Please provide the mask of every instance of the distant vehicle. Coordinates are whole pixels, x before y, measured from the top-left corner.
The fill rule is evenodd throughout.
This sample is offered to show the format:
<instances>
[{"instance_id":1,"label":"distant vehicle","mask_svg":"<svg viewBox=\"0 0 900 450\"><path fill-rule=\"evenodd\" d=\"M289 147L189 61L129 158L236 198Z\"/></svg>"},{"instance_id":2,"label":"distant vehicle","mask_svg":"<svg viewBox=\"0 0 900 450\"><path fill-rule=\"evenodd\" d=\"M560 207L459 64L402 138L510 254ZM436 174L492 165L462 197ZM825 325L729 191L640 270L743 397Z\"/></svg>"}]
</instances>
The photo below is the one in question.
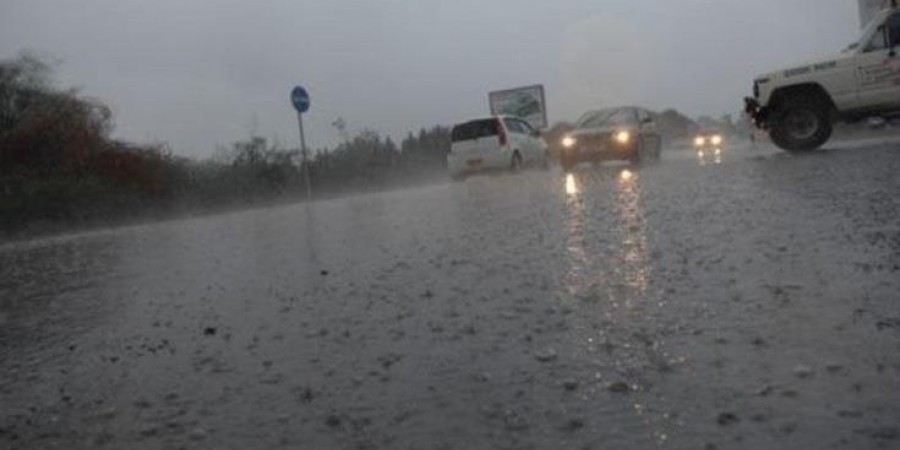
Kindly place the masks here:
<instances>
[{"instance_id":1,"label":"distant vehicle","mask_svg":"<svg viewBox=\"0 0 900 450\"><path fill-rule=\"evenodd\" d=\"M718 130L708 129L706 130L702 130L696 134L693 143L699 158L712 157L720 157L726 144L724 134Z\"/></svg>"},{"instance_id":2,"label":"distant vehicle","mask_svg":"<svg viewBox=\"0 0 900 450\"><path fill-rule=\"evenodd\" d=\"M460 179L472 173L495 170L505 170L516 171L526 166L548 167L549 159L547 145L540 136L540 132L534 129L525 121L517 117L505 116L494 116L487 118L474 120L454 126L451 133L452 145L447 158L449 174L455 179Z\"/></svg>"},{"instance_id":3,"label":"distant vehicle","mask_svg":"<svg viewBox=\"0 0 900 450\"><path fill-rule=\"evenodd\" d=\"M633 107L622 107L588 112L576 123L574 130L564 136L561 143L563 150L560 158L563 168L567 170L582 162L596 162L610 160L625 160L635 163L658 160L661 153L661 139L651 113L644 109Z\"/></svg>"},{"instance_id":4,"label":"distant vehicle","mask_svg":"<svg viewBox=\"0 0 900 450\"><path fill-rule=\"evenodd\" d=\"M864 29L859 39L837 55L757 77L754 82L753 96L745 99L746 110L759 128L768 130L772 141L779 147L790 152L804 152L819 148L830 139L835 121L857 122L873 116L895 116L900 114L900 59L897 54L900 43L900 9L893 6L878 13Z\"/></svg>"}]
</instances>

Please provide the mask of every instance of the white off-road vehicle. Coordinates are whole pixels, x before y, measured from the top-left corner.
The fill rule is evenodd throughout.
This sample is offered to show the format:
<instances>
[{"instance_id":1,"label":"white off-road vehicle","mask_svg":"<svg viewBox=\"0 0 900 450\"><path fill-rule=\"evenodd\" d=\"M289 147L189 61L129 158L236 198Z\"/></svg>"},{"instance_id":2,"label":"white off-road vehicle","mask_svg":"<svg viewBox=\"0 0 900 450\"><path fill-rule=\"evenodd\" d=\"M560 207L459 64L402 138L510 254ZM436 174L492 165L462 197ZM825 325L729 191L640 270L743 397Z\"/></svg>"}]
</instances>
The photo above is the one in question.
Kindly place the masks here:
<instances>
[{"instance_id":1,"label":"white off-road vehicle","mask_svg":"<svg viewBox=\"0 0 900 450\"><path fill-rule=\"evenodd\" d=\"M900 8L894 5L879 12L862 32L860 39L838 55L761 76L754 81L754 97L745 99L747 113L753 118L757 126L768 131L772 140L778 147L791 152L802 152L817 149L829 141L835 121L855 122L872 117L900 115L900 12Z\"/></svg>"}]
</instances>

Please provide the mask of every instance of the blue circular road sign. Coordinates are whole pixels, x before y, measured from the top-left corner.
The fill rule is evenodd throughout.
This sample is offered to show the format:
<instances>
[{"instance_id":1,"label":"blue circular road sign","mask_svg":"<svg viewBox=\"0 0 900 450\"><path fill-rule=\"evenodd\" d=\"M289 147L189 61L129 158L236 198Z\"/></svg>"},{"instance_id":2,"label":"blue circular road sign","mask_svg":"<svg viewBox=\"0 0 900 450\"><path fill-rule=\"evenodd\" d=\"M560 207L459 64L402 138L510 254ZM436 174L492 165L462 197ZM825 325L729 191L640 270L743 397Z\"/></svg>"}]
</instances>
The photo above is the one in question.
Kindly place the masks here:
<instances>
[{"instance_id":1,"label":"blue circular road sign","mask_svg":"<svg viewBox=\"0 0 900 450\"><path fill-rule=\"evenodd\" d=\"M302 114L308 112L310 108L311 104L310 96L306 90L302 86L298 86L293 89L291 96L291 100L294 107L298 113Z\"/></svg>"}]
</instances>

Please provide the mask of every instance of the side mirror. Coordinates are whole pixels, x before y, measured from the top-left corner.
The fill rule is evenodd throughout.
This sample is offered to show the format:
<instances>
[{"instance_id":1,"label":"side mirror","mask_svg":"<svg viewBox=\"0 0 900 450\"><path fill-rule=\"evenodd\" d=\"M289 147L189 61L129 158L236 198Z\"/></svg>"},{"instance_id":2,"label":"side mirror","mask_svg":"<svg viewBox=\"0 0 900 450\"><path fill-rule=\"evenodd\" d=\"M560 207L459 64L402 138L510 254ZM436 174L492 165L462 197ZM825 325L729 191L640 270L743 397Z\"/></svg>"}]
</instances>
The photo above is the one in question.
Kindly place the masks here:
<instances>
[{"instance_id":1,"label":"side mirror","mask_svg":"<svg viewBox=\"0 0 900 450\"><path fill-rule=\"evenodd\" d=\"M644 118L639 122L643 125L650 125L654 123L654 122L653 118L647 117L645 118Z\"/></svg>"},{"instance_id":2,"label":"side mirror","mask_svg":"<svg viewBox=\"0 0 900 450\"><path fill-rule=\"evenodd\" d=\"M542 136L542 132L540 130L536 129L535 129L533 130L532 131L531 136L534 137L538 138Z\"/></svg>"}]
</instances>

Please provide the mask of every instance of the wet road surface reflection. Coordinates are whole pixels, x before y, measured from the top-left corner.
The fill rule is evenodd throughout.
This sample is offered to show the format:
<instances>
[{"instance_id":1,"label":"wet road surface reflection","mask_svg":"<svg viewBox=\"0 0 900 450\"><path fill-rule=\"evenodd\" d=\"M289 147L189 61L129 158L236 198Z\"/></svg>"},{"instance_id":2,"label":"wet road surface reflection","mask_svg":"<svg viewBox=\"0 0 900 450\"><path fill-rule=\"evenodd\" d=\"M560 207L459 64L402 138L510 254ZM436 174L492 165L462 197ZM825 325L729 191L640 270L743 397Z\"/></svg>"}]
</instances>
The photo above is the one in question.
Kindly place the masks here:
<instances>
[{"instance_id":1,"label":"wet road surface reflection","mask_svg":"<svg viewBox=\"0 0 900 450\"><path fill-rule=\"evenodd\" d=\"M594 377L601 387L630 391L631 401L623 412L631 416L616 419L621 423L627 423L640 438L635 440L645 446L663 445L668 439L668 434L675 426L664 404L646 394L648 383L646 377L634 371L635 366L667 366L669 356L664 352L665 342L657 334L659 314L653 309L658 303L648 293L652 271L648 255L647 223L642 202L642 179L640 169L631 167L601 167L590 170L566 174L568 248L569 252L569 269L566 278L568 292L585 302L570 322L570 347L586 361L595 361L597 368ZM603 392L593 391L584 398L589 402L605 402Z\"/></svg>"},{"instance_id":2,"label":"wet road surface reflection","mask_svg":"<svg viewBox=\"0 0 900 450\"><path fill-rule=\"evenodd\" d=\"M715 170L699 165L690 150L648 167L608 166L470 178L465 182L102 232L0 248L0 448L82 449L231 448L620 448L892 448L900 439L900 352L896 234L899 158L890 149L857 153L836 151L808 158L730 154Z\"/></svg>"},{"instance_id":3,"label":"wet road surface reflection","mask_svg":"<svg viewBox=\"0 0 900 450\"><path fill-rule=\"evenodd\" d=\"M697 153L697 159L700 166L718 165L722 164L724 151L720 148L714 148L716 149L698 150Z\"/></svg>"},{"instance_id":4,"label":"wet road surface reflection","mask_svg":"<svg viewBox=\"0 0 900 450\"><path fill-rule=\"evenodd\" d=\"M625 286L634 290L629 294L641 294L646 290L650 271L647 258L646 222L641 201L641 182L639 170L631 168L603 168L599 170L564 174L568 216L566 227L568 231L567 243L570 255L570 269L567 275L569 291L574 294L599 283L609 286ZM588 215L588 209L594 207L607 212L601 215ZM615 257L610 259L609 249L615 249ZM585 240L592 240L588 246ZM599 256L599 262L593 259Z\"/></svg>"},{"instance_id":5,"label":"wet road surface reflection","mask_svg":"<svg viewBox=\"0 0 900 450\"><path fill-rule=\"evenodd\" d=\"M642 294L646 291L650 274L645 213L643 208L641 194L641 182L639 173L624 168L619 175L617 209L622 227L622 236L620 240L622 248L620 257L623 277L627 285L635 290L638 294Z\"/></svg>"}]
</instances>

